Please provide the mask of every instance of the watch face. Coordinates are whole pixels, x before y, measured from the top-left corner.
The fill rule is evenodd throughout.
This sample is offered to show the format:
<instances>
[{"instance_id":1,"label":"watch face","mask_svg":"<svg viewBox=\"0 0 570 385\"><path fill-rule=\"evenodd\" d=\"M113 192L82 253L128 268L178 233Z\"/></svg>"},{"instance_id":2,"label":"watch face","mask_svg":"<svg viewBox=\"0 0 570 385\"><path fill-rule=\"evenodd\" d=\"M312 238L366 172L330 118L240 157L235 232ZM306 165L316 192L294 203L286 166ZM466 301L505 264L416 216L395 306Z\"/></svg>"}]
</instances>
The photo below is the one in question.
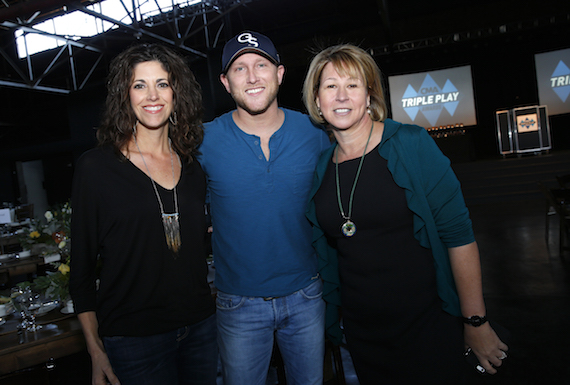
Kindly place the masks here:
<instances>
[{"instance_id":1,"label":"watch face","mask_svg":"<svg viewBox=\"0 0 570 385\"><path fill-rule=\"evenodd\" d=\"M480 326L481 325L481 321L482 321L481 317L477 316L475 316L471 318L471 321L472 325L476 326Z\"/></svg>"},{"instance_id":2,"label":"watch face","mask_svg":"<svg viewBox=\"0 0 570 385\"><path fill-rule=\"evenodd\" d=\"M481 317L477 315L467 318L464 318L464 322L476 327L480 326L486 322L487 320L485 316L483 317Z\"/></svg>"}]
</instances>

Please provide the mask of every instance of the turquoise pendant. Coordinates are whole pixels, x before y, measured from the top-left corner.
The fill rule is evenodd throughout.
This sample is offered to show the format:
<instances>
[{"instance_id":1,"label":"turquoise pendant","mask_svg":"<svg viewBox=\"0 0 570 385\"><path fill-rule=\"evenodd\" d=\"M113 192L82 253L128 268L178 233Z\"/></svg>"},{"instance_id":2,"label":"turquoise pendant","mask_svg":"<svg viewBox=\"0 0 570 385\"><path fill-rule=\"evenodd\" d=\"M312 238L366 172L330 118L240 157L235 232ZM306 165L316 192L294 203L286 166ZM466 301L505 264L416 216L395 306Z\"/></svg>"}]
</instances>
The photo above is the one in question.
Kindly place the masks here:
<instances>
[{"instance_id":1,"label":"turquoise pendant","mask_svg":"<svg viewBox=\"0 0 570 385\"><path fill-rule=\"evenodd\" d=\"M356 231L356 227L354 223L350 220L348 220L342 225L341 230L344 236L348 237L352 237L355 233Z\"/></svg>"}]
</instances>

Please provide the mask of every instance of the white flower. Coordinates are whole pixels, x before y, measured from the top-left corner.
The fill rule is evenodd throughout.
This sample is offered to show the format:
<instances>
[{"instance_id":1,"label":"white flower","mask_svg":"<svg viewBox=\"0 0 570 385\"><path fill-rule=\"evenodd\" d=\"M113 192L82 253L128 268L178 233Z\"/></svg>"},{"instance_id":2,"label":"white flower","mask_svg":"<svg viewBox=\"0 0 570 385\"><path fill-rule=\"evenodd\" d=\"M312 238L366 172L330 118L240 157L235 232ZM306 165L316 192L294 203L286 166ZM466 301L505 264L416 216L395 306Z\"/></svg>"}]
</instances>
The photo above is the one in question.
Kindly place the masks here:
<instances>
[{"instance_id":1,"label":"white flower","mask_svg":"<svg viewBox=\"0 0 570 385\"><path fill-rule=\"evenodd\" d=\"M62 249L66 246L66 242L67 241L63 240L59 243L58 247L61 249Z\"/></svg>"},{"instance_id":2,"label":"white flower","mask_svg":"<svg viewBox=\"0 0 570 385\"><path fill-rule=\"evenodd\" d=\"M48 222L52 221L54 217L52 212L50 211L46 211L44 215Z\"/></svg>"}]
</instances>

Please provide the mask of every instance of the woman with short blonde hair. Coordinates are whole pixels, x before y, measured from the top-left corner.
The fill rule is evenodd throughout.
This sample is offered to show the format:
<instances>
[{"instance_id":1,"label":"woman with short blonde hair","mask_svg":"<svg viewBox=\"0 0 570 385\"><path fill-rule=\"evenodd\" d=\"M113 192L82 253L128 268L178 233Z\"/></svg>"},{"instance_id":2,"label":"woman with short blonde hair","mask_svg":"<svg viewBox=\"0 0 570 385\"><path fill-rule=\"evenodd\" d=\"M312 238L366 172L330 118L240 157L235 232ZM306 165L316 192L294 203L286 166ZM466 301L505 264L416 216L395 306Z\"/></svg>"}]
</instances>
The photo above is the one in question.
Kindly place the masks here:
<instances>
[{"instance_id":1,"label":"woman with short blonde hair","mask_svg":"<svg viewBox=\"0 0 570 385\"><path fill-rule=\"evenodd\" d=\"M340 74L352 77L359 77L365 80L371 100L369 108L371 112L371 118L375 121L383 121L387 116L387 111L381 79L381 73L373 58L363 50L353 45L347 44L331 46L317 54L312 61L305 79L303 89L303 99L309 114L314 121L324 124L325 120L320 113L315 101L320 83L321 74L325 66L330 62Z\"/></svg>"},{"instance_id":2,"label":"woman with short blonde hair","mask_svg":"<svg viewBox=\"0 0 570 385\"><path fill-rule=\"evenodd\" d=\"M469 347L480 363L478 371L494 374L509 350L486 320L486 312L482 291L479 253L459 183L447 159L423 127L399 123L387 118L379 70L373 58L362 49L351 45L339 45L328 48L316 55L309 68L303 91L306 107L313 119L326 125L336 139L336 145L323 152L317 166L307 217L313 225L313 242L319 257L319 271L324 283L323 297L327 303L326 331L331 340L339 343L343 335L339 326L338 307L342 306L344 334L361 385L384 383L389 384L460 384L464 365L464 346Z\"/></svg>"}]
</instances>

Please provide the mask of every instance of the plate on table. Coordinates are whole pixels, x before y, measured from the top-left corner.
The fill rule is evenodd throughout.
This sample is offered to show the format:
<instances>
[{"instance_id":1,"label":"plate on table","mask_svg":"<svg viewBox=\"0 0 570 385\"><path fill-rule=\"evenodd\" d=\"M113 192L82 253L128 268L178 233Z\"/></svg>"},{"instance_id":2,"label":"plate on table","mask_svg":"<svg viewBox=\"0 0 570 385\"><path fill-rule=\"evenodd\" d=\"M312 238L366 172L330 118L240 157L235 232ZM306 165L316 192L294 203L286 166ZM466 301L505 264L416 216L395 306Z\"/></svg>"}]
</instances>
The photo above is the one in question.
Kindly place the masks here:
<instances>
[{"instance_id":1,"label":"plate on table","mask_svg":"<svg viewBox=\"0 0 570 385\"><path fill-rule=\"evenodd\" d=\"M0 303L0 318L4 318L11 314L15 312L15 310L13 306L10 302L6 302L4 303Z\"/></svg>"},{"instance_id":2,"label":"plate on table","mask_svg":"<svg viewBox=\"0 0 570 385\"><path fill-rule=\"evenodd\" d=\"M50 302L43 303L40 308L36 316L37 317L47 314L49 312L59 306L59 303L55 301L48 301Z\"/></svg>"},{"instance_id":3,"label":"plate on table","mask_svg":"<svg viewBox=\"0 0 570 385\"><path fill-rule=\"evenodd\" d=\"M0 317L0 326L4 325L6 323L6 319L4 317Z\"/></svg>"},{"instance_id":4,"label":"plate on table","mask_svg":"<svg viewBox=\"0 0 570 385\"><path fill-rule=\"evenodd\" d=\"M5 260L10 258L15 254L0 254L0 260Z\"/></svg>"},{"instance_id":5,"label":"plate on table","mask_svg":"<svg viewBox=\"0 0 570 385\"><path fill-rule=\"evenodd\" d=\"M69 310L65 307L60 310L62 314L65 314L66 315L74 313L74 312L72 309L71 311Z\"/></svg>"},{"instance_id":6,"label":"plate on table","mask_svg":"<svg viewBox=\"0 0 570 385\"><path fill-rule=\"evenodd\" d=\"M24 251L18 252L17 254L20 259L27 258L31 256L31 250L26 250Z\"/></svg>"}]
</instances>

